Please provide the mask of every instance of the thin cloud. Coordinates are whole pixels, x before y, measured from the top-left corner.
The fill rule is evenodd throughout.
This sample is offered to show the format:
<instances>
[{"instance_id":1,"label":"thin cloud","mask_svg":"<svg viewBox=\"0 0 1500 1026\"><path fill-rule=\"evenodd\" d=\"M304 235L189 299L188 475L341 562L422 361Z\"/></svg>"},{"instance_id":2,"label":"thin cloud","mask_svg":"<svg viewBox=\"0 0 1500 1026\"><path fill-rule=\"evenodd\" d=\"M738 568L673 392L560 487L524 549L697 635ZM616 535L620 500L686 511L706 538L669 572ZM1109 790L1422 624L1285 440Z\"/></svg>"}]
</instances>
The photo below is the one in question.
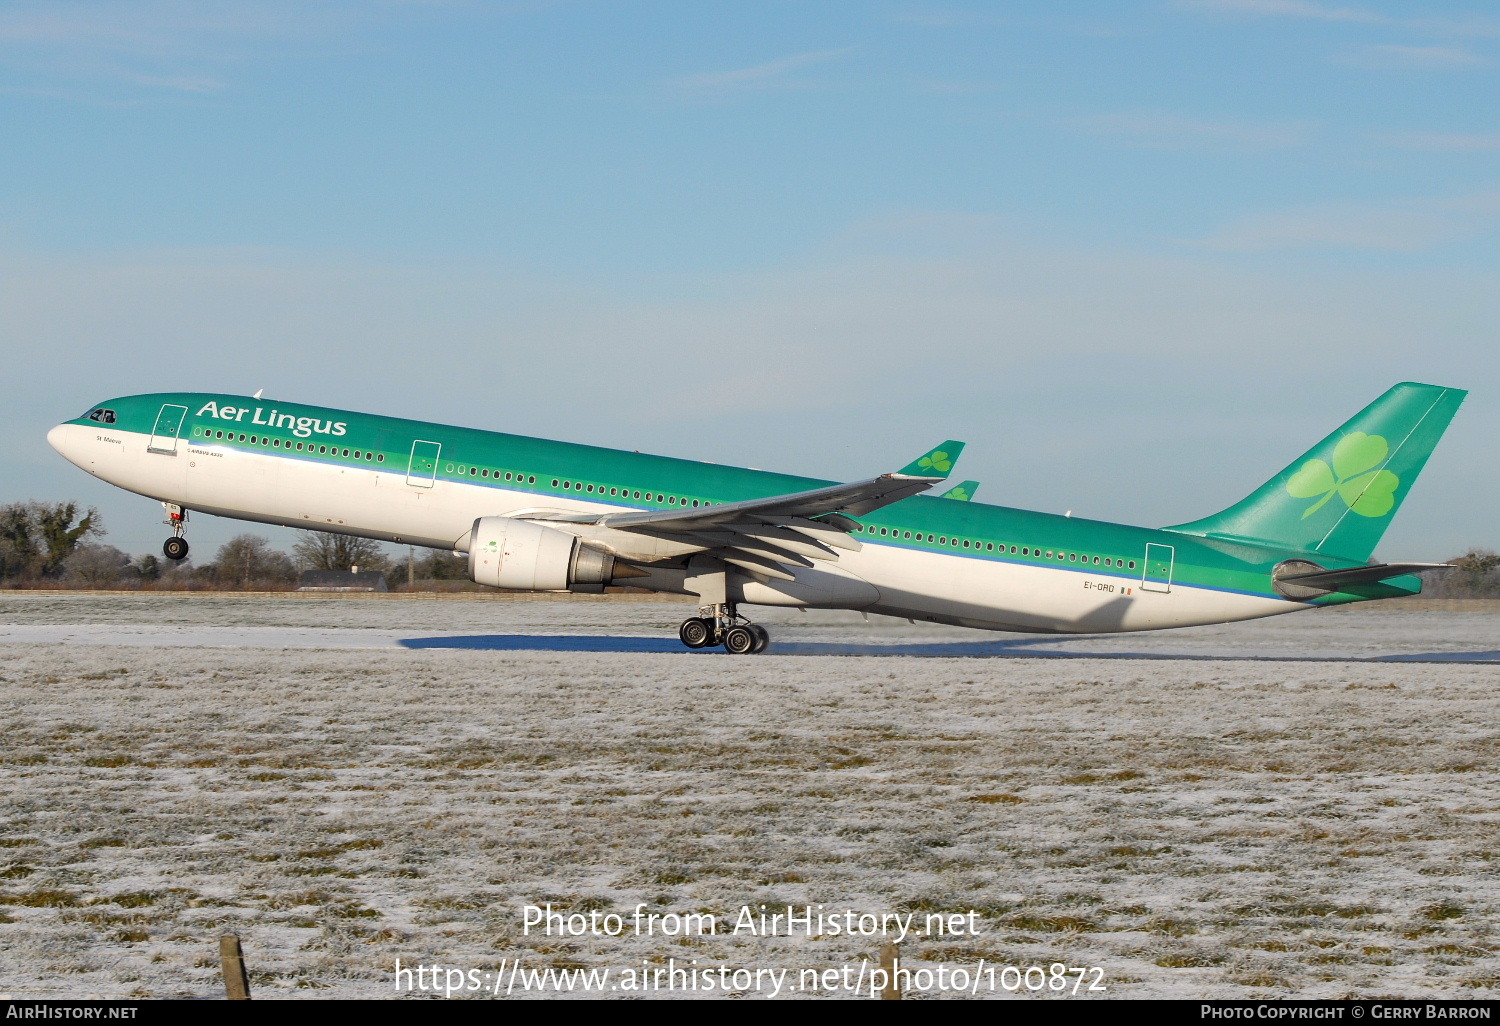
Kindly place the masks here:
<instances>
[{"instance_id":1,"label":"thin cloud","mask_svg":"<svg viewBox=\"0 0 1500 1026\"><path fill-rule=\"evenodd\" d=\"M912 88L919 93L938 96L957 96L980 95L998 92L1005 88L1001 83L992 82L949 80L917 79L912 82Z\"/></svg>"},{"instance_id":2,"label":"thin cloud","mask_svg":"<svg viewBox=\"0 0 1500 1026\"><path fill-rule=\"evenodd\" d=\"M1447 17L1410 18L1394 17L1361 7L1328 5L1307 0L1177 0L1175 5L1178 9L1267 18L1276 17L1335 23L1381 25L1458 36L1494 37L1500 34L1500 20L1482 15Z\"/></svg>"},{"instance_id":3,"label":"thin cloud","mask_svg":"<svg viewBox=\"0 0 1500 1026\"><path fill-rule=\"evenodd\" d=\"M1500 133L1490 134L1476 134L1414 132L1391 134L1380 137L1381 141L1396 148L1436 152L1478 153L1500 151Z\"/></svg>"},{"instance_id":4,"label":"thin cloud","mask_svg":"<svg viewBox=\"0 0 1500 1026\"><path fill-rule=\"evenodd\" d=\"M1327 6L1302 0L1179 0L1178 6L1182 8L1207 10L1272 17L1289 17L1332 22L1384 22L1388 19L1377 13L1357 8Z\"/></svg>"},{"instance_id":5,"label":"thin cloud","mask_svg":"<svg viewBox=\"0 0 1500 1026\"><path fill-rule=\"evenodd\" d=\"M1247 217L1197 242L1206 249L1230 252L1260 252L1301 249L1336 249L1393 253L1422 251L1490 230L1500 217L1500 191L1488 191L1457 197L1403 202L1386 205L1329 204Z\"/></svg>"},{"instance_id":6,"label":"thin cloud","mask_svg":"<svg viewBox=\"0 0 1500 1026\"><path fill-rule=\"evenodd\" d=\"M1413 46L1386 44L1352 47L1333 58L1335 63L1367 70L1443 70L1472 67L1489 63L1476 55L1462 48L1439 46Z\"/></svg>"},{"instance_id":7,"label":"thin cloud","mask_svg":"<svg viewBox=\"0 0 1500 1026\"><path fill-rule=\"evenodd\" d=\"M154 56L211 46L299 37L331 28L337 19L335 8L293 3L202 2L198 0L155 2L105 2L79 6L61 6L31 2L9 4L0 10L0 43Z\"/></svg>"},{"instance_id":8,"label":"thin cloud","mask_svg":"<svg viewBox=\"0 0 1500 1026\"><path fill-rule=\"evenodd\" d=\"M756 86L784 78L790 73L806 67L835 60L851 52L852 46L838 49L807 52L793 55L751 66L726 71L695 75L675 80L673 84L680 88L691 91L709 92Z\"/></svg>"},{"instance_id":9,"label":"thin cloud","mask_svg":"<svg viewBox=\"0 0 1500 1026\"><path fill-rule=\"evenodd\" d=\"M891 15L892 20L901 23L934 28L958 28L980 26L995 26L1010 23L1011 19L993 13L940 8L910 8L898 11Z\"/></svg>"},{"instance_id":10,"label":"thin cloud","mask_svg":"<svg viewBox=\"0 0 1500 1026\"><path fill-rule=\"evenodd\" d=\"M27 85L92 102L79 86L133 86L145 93L156 91L208 93L226 88L219 72L255 61L307 50L310 45L346 47L363 24L385 16L383 7L281 0L100 0L86 4L63 4L25 0L13 0L0 6L0 61L32 79Z\"/></svg>"},{"instance_id":11,"label":"thin cloud","mask_svg":"<svg viewBox=\"0 0 1500 1026\"><path fill-rule=\"evenodd\" d=\"M130 81L143 86L168 89L192 93L212 93L224 89L224 83L214 79L189 76L159 76L141 75L130 77Z\"/></svg>"},{"instance_id":12,"label":"thin cloud","mask_svg":"<svg viewBox=\"0 0 1500 1026\"><path fill-rule=\"evenodd\" d=\"M1074 124L1092 133L1124 137L1142 145L1169 148L1201 148L1261 151L1290 148L1304 143L1310 131L1306 124L1254 124L1201 120L1164 112L1126 112L1075 119Z\"/></svg>"}]
</instances>

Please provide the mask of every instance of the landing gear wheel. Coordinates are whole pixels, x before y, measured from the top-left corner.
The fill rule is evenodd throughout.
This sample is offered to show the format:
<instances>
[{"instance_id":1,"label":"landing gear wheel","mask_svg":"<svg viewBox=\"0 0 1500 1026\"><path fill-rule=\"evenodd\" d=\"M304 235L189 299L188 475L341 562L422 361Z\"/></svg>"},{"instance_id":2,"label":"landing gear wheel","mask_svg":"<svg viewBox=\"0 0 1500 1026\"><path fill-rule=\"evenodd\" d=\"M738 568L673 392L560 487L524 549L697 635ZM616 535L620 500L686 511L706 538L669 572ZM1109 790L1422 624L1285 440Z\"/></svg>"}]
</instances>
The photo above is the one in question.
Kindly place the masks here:
<instances>
[{"instance_id":1,"label":"landing gear wheel","mask_svg":"<svg viewBox=\"0 0 1500 1026\"><path fill-rule=\"evenodd\" d=\"M683 621L679 628L679 637L683 644L689 648L698 649L708 646L712 641L712 626L710 622L702 618L690 618Z\"/></svg>"},{"instance_id":2,"label":"landing gear wheel","mask_svg":"<svg viewBox=\"0 0 1500 1026\"><path fill-rule=\"evenodd\" d=\"M749 628L742 626L734 626L724 632L723 643L725 650L730 654L752 654L756 649L757 639Z\"/></svg>"},{"instance_id":3,"label":"landing gear wheel","mask_svg":"<svg viewBox=\"0 0 1500 1026\"><path fill-rule=\"evenodd\" d=\"M755 638L755 643L751 650L751 654L757 654L763 652L767 647L770 641L769 634L765 628L757 624L751 624L746 627Z\"/></svg>"},{"instance_id":4,"label":"landing gear wheel","mask_svg":"<svg viewBox=\"0 0 1500 1026\"><path fill-rule=\"evenodd\" d=\"M175 561L179 561L187 557L189 550L189 545L185 538L173 537L165 541L162 548L163 552L166 557Z\"/></svg>"}]
</instances>

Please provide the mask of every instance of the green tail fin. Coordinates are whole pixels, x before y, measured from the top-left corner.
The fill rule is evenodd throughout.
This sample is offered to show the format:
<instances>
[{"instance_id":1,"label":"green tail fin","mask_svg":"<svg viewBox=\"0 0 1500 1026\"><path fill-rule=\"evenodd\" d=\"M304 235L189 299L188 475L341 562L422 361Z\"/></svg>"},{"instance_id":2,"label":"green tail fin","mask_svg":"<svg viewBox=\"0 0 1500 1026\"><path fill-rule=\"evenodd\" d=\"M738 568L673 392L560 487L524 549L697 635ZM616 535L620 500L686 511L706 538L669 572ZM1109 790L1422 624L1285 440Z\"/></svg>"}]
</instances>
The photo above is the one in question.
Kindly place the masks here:
<instances>
[{"instance_id":1,"label":"green tail fin","mask_svg":"<svg viewBox=\"0 0 1500 1026\"><path fill-rule=\"evenodd\" d=\"M1211 517L1165 529L1186 534L1245 541L1366 561L1466 395L1465 390L1408 382L1396 385L1242 501Z\"/></svg>"},{"instance_id":2,"label":"green tail fin","mask_svg":"<svg viewBox=\"0 0 1500 1026\"><path fill-rule=\"evenodd\" d=\"M945 492L938 497L963 501L971 501L980 482L967 480Z\"/></svg>"}]
</instances>

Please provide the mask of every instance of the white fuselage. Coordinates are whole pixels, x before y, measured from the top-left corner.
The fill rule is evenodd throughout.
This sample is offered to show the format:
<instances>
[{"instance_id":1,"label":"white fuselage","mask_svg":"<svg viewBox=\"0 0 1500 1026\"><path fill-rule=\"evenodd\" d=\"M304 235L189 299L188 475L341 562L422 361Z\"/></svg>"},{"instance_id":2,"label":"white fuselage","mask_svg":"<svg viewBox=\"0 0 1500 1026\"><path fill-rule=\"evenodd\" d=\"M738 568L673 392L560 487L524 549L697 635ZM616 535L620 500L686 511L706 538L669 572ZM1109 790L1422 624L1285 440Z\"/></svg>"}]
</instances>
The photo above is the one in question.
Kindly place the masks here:
<instances>
[{"instance_id":1,"label":"white fuselage","mask_svg":"<svg viewBox=\"0 0 1500 1026\"><path fill-rule=\"evenodd\" d=\"M148 451L147 437L103 425L62 424L48 434L50 444L72 462L110 484L195 511L247 521L362 536L385 541L464 551L475 519L533 511L604 512L638 507L447 480L412 483L403 468L336 466L270 452L249 452L196 439L180 439L173 454ZM1165 590L1143 589L1141 572L1056 568L920 550L861 537L861 551L840 551L836 562L820 562L793 582L762 583L744 577L731 597L750 604L846 608L985 629L1037 632L1108 632L1144 630L1235 621L1309 608L1305 603L1173 583ZM617 531L602 540L617 556L642 560L671 558L670 544ZM665 569L628 583L686 595L682 571Z\"/></svg>"}]
</instances>

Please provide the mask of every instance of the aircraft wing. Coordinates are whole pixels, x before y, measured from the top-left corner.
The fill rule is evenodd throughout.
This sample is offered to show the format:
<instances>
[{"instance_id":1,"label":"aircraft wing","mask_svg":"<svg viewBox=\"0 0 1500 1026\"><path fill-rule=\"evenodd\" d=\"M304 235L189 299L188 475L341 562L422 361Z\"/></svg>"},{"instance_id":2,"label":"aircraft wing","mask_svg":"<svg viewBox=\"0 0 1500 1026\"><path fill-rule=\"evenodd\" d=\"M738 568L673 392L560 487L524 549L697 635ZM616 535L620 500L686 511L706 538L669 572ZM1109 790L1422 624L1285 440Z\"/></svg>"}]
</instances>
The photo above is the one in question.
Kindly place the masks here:
<instances>
[{"instance_id":1,"label":"aircraft wing","mask_svg":"<svg viewBox=\"0 0 1500 1026\"><path fill-rule=\"evenodd\" d=\"M947 478L965 443L949 440L896 472L861 481L824 487L807 491L694 508L596 514L549 514L534 519L666 536L689 543L701 543L702 550L751 573L768 578L794 580L787 568L814 566L813 560L837 560L837 549L859 551L861 543L847 535L859 525L850 518L860 516L926 490Z\"/></svg>"}]
</instances>

